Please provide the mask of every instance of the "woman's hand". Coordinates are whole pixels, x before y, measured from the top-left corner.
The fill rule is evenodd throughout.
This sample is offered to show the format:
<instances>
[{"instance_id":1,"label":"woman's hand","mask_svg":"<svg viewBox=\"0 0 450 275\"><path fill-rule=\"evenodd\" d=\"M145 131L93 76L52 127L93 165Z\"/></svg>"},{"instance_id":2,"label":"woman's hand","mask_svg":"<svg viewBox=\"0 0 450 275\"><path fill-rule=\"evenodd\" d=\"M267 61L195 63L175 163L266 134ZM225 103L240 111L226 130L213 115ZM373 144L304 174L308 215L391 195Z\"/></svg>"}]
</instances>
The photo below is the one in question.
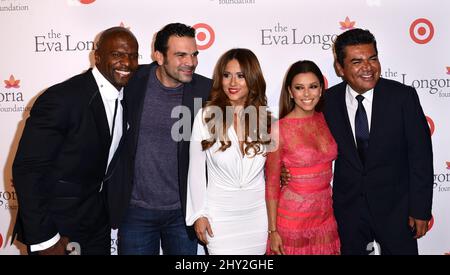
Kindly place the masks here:
<instances>
[{"instance_id":1,"label":"woman's hand","mask_svg":"<svg viewBox=\"0 0 450 275\"><path fill-rule=\"evenodd\" d=\"M207 232L210 237L214 237L213 234L209 221L206 217L201 217L197 219L194 224L194 229L198 239L203 243L206 244L208 244L206 233Z\"/></svg>"},{"instance_id":2,"label":"woman's hand","mask_svg":"<svg viewBox=\"0 0 450 275\"><path fill-rule=\"evenodd\" d=\"M270 248L273 253L277 255L285 255L281 237L280 236L278 232L274 231L269 234L270 242Z\"/></svg>"}]
</instances>

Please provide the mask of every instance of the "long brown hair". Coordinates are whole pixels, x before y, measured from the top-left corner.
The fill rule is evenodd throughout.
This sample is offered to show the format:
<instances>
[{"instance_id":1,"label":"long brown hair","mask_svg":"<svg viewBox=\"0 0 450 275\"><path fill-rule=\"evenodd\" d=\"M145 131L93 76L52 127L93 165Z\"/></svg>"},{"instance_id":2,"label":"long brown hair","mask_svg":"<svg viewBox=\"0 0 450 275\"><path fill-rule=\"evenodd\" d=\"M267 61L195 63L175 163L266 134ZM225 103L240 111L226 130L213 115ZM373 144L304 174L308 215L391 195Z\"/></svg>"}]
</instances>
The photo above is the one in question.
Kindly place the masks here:
<instances>
[{"instance_id":1,"label":"long brown hair","mask_svg":"<svg viewBox=\"0 0 450 275\"><path fill-rule=\"evenodd\" d=\"M312 73L318 78L320 85L322 89L322 94L319 101L315 107L315 111L320 112L322 111L324 103L323 94L325 87L323 74L317 65L312 61L306 60L302 60L295 63L291 65L287 73L280 96L279 105L279 119L283 118L293 110L295 106L295 101L290 96L288 88L290 87L295 76L301 73Z\"/></svg>"},{"instance_id":2,"label":"long brown hair","mask_svg":"<svg viewBox=\"0 0 450 275\"><path fill-rule=\"evenodd\" d=\"M213 84L211 92L203 113L205 123L213 122L214 127L208 127L211 138L202 141L202 146L203 150L208 150L218 139L221 144L219 150L224 151L231 146L231 142L226 132L230 126L230 119L227 120L226 111L227 107L232 106L228 96L224 93L222 82L226 66L232 60L237 60L239 64L249 90L248 96L244 105L244 109L250 106L256 107L257 113L257 125L250 125L250 120L248 115L243 114L244 126L244 134L245 154L249 154L250 150L253 149L255 153L254 155L262 153L261 144L266 144L270 143L270 139L266 133L270 127L271 119L270 113L266 108L267 104L266 91L266 83L258 60L255 54L248 49L240 48L237 48L226 51L219 59L215 67L213 77ZM207 117L208 112L212 107L220 109L222 116L217 116L214 115ZM254 133L257 140L249 140L250 133Z\"/></svg>"}]
</instances>

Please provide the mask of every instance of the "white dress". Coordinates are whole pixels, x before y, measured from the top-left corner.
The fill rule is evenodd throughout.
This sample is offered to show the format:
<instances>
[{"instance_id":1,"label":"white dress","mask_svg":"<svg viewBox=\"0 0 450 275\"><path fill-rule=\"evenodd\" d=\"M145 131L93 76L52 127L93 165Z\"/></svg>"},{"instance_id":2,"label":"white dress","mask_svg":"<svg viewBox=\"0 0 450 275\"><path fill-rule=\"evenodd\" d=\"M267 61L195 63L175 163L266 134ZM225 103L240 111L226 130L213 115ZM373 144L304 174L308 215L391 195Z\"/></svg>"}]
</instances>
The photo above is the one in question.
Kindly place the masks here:
<instances>
[{"instance_id":1,"label":"white dress","mask_svg":"<svg viewBox=\"0 0 450 275\"><path fill-rule=\"evenodd\" d=\"M215 237L211 237L206 233L209 242L207 246L209 254L242 255L261 255L265 253L267 241L267 233L268 225L265 198L265 185L264 170L265 158L262 153L252 157L246 155L242 157L236 133L233 127L229 127L228 134L232 145L223 152L218 150L221 142L217 142L212 147L205 151L202 150L201 141L210 137L207 128L203 121L201 108L194 121L190 147L190 161L188 177L186 219L187 225L192 225L201 216L207 217ZM208 181L206 178L207 171Z\"/></svg>"}]
</instances>

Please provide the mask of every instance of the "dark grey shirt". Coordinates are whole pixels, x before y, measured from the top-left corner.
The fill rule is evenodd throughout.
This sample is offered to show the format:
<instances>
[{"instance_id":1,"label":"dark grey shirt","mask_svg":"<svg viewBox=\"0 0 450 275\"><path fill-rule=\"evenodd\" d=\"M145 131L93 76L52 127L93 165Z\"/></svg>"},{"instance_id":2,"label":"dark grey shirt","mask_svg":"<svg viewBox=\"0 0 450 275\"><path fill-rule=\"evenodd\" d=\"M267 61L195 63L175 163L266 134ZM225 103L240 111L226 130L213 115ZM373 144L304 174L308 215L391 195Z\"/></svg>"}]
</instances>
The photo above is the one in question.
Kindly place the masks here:
<instances>
[{"instance_id":1,"label":"dark grey shirt","mask_svg":"<svg viewBox=\"0 0 450 275\"><path fill-rule=\"evenodd\" d=\"M172 139L171 133L171 129L174 123L180 119L171 117L172 108L181 105L183 92L183 85L176 88L168 88L163 86L156 77L156 67L151 70L146 92L143 110L140 125L140 129L136 153L135 165L134 182L131 201L131 205L149 209L168 210L172 210L181 208L179 191L178 174L177 142Z\"/></svg>"}]
</instances>

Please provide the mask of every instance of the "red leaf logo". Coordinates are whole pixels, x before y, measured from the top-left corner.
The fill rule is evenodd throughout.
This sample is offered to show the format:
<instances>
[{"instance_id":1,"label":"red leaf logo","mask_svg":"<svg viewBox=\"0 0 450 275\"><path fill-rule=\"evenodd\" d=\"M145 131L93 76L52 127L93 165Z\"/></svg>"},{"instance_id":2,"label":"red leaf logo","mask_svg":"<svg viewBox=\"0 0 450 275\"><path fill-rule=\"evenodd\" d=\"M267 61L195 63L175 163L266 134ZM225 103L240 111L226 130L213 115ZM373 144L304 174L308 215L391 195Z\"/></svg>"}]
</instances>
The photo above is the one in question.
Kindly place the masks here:
<instances>
[{"instance_id":1,"label":"red leaf logo","mask_svg":"<svg viewBox=\"0 0 450 275\"><path fill-rule=\"evenodd\" d=\"M20 80L16 80L13 75L10 75L10 76L9 80L4 80L5 86L5 88L19 88L20 86L19 87Z\"/></svg>"},{"instance_id":2,"label":"red leaf logo","mask_svg":"<svg viewBox=\"0 0 450 275\"><path fill-rule=\"evenodd\" d=\"M121 21L119 26L127 29L130 30L130 27L126 27L124 23L122 22Z\"/></svg>"},{"instance_id":3,"label":"red leaf logo","mask_svg":"<svg viewBox=\"0 0 450 275\"><path fill-rule=\"evenodd\" d=\"M356 22L355 21L351 21L348 16L347 16L343 22L341 21L338 23L341 25L340 29L343 30L353 29Z\"/></svg>"}]
</instances>

